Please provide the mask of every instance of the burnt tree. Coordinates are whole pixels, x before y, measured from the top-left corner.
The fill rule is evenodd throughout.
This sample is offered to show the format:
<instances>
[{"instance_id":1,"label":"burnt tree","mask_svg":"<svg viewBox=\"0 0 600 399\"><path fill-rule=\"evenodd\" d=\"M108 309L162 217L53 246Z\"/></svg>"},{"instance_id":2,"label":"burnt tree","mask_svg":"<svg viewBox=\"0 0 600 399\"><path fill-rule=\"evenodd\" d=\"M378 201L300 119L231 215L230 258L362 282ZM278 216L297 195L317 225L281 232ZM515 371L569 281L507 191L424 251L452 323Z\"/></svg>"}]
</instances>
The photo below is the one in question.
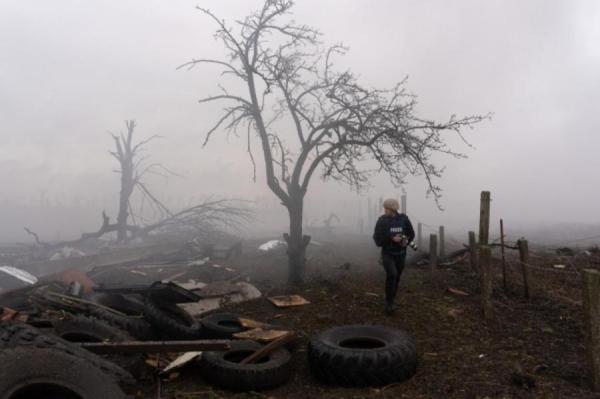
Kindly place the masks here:
<instances>
[{"instance_id":1,"label":"burnt tree","mask_svg":"<svg viewBox=\"0 0 600 399\"><path fill-rule=\"evenodd\" d=\"M385 171L396 185L402 184L408 175L423 175L436 202L441 191L434 181L443 171L431 162L431 155L438 151L458 158L464 155L449 149L445 143L443 132L454 132L464 139L460 131L482 120L485 116L451 117L444 122L422 119L415 115L415 96L404 90L405 79L388 90L374 89L361 85L352 71L334 71L333 58L345 54L346 48L338 44L322 50L319 40L321 34L309 26L297 24L289 18L294 2L290 0L266 0L263 8L230 26L209 10L198 8L218 26L215 37L222 42L228 54L224 59L195 59L181 66L190 68L199 64L210 64L223 69L222 82L243 84L245 94L235 93L220 85L221 93L201 99L200 103L223 101L227 103L222 116L207 133L204 146L219 128L238 132L238 128L245 128L248 152L256 174L256 165L251 144L254 138L258 138L265 167L267 185L287 209L289 216L289 233L284 234L288 247L290 283L301 282L306 259L304 254L311 237L303 235L303 203L312 177L317 172L325 179L336 179L359 189L367 185L372 172Z\"/></svg>"},{"instance_id":2,"label":"burnt tree","mask_svg":"<svg viewBox=\"0 0 600 399\"><path fill-rule=\"evenodd\" d=\"M146 158L139 156L146 144L159 136L153 136L149 138L138 142L134 142L134 135L136 124L134 120L125 121L127 132L119 135L112 135L115 145L115 150L109 153L119 162L119 168L117 171L120 175L121 187L120 185L119 204L117 219L114 229L117 231L117 241L122 243L128 240L128 231L136 231L138 227L129 225L128 220L132 216L131 207L131 197L136 187L148 201L170 217L171 215L170 211L153 195L150 192L144 184L142 179L145 174L151 172L157 173L156 169L165 170L162 166L158 164L143 165ZM107 218L102 226L109 226Z\"/></svg>"}]
</instances>

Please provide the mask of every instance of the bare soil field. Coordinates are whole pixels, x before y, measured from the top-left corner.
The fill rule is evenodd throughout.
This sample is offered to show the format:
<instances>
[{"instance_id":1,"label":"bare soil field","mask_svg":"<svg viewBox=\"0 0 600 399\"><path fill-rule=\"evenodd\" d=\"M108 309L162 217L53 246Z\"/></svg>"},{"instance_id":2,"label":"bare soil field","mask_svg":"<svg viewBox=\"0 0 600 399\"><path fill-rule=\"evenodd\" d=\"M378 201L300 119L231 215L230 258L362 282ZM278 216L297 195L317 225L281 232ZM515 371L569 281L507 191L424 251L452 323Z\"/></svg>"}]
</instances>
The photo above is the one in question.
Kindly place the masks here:
<instances>
[{"instance_id":1,"label":"bare soil field","mask_svg":"<svg viewBox=\"0 0 600 399\"><path fill-rule=\"evenodd\" d=\"M284 253L261 256L249 252L228 264L267 295L286 294L299 294L311 301L309 305L283 309L276 308L264 298L230 306L224 309L250 318L279 325L297 332L299 339L293 357L295 375L290 382L274 390L257 393L238 393L219 390L203 382L196 369L190 366L176 378L159 384L154 377L140 385L140 394L151 397L182 398L472 398L600 398L591 391L585 368L583 323L577 272L552 273L553 259L537 258L536 263L541 269L533 271L533 298L527 302L523 297L518 270L509 268L507 291L502 290L500 274L496 275L494 298L494 320L484 324L480 311L478 277L472 272L468 261L440 268L433 282L428 266L408 266L403 275L397 300L398 309L392 317L386 317L383 312L383 269L378 263L378 252L368 237L349 237L338 243L330 243L311 249L305 286L290 289L286 284L286 259ZM416 375L407 382L376 388L343 388L321 384L310 373L305 351L308 338L314 333L336 325L366 323L391 326L408 331L416 338L419 362ZM468 296L448 292L448 286L464 291ZM495 270L499 272L498 260L494 258Z\"/></svg>"}]
</instances>

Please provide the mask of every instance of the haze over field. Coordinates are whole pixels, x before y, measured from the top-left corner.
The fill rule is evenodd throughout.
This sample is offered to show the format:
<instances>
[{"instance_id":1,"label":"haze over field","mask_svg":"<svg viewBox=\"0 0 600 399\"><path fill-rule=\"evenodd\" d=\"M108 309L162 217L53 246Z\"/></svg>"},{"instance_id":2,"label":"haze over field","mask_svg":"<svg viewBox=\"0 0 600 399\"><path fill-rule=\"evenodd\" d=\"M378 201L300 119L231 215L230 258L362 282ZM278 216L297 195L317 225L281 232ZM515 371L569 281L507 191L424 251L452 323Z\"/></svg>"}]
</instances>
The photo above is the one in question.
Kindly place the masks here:
<instances>
[{"instance_id":1,"label":"haze over field","mask_svg":"<svg viewBox=\"0 0 600 399\"><path fill-rule=\"evenodd\" d=\"M194 6L206 7L228 21L238 20L263 4L259 1L238 0L114 1L110 2L2 0L0 16L0 183L0 241L29 240L21 227L30 226L46 239L70 238L98 227L103 208L114 216L118 198L119 182L109 150L113 144L109 133L124 132L126 118L138 121L137 137L164 136L148 145L148 154L178 175L167 180L153 176L148 184L156 195L175 209L210 195L254 199L274 214L268 221L262 212L256 227L283 230L287 224L285 210L265 186L263 165L258 161L257 182L252 182L252 170L244 139L218 132L204 149L205 133L219 117L221 104L198 104L197 99L218 92L219 71L209 66L180 71L175 68L193 58L224 58L223 46L212 38L216 26ZM366 85L387 88L408 76L407 88L419 97L418 115L443 121L452 114L462 115L494 113L493 117L465 133L473 148L454 137L448 138L452 148L469 156L461 161L437 155L439 164L447 166L444 176L436 183L444 189L439 212L421 177L409 178L404 188L409 198L409 217L432 225L443 224L457 229L472 225L477 221L480 190L492 191L492 218L503 217L509 226L552 225L563 222L596 224L600 222L598 181L600 137L597 132L600 121L600 3L593 1L432 1L298 0L295 19L321 30L325 44L344 42L351 50L337 65L338 69L352 68ZM319 223L333 211L340 214L342 224L353 225L370 198L398 195L402 189L392 187L385 175L375 175L370 190L358 195L339 183L312 181L305 218L307 223Z\"/></svg>"}]
</instances>

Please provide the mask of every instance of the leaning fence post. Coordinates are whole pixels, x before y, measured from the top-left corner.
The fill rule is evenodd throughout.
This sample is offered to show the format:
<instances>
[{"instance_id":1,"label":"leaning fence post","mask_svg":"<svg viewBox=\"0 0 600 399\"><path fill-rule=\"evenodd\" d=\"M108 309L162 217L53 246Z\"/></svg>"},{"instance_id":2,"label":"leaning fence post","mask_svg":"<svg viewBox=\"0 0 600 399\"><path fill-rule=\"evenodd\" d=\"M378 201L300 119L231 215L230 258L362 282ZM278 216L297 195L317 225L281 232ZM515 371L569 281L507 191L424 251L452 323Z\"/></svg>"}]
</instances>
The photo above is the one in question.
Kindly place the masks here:
<instances>
[{"instance_id":1,"label":"leaning fence post","mask_svg":"<svg viewBox=\"0 0 600 399\"><path fill-rule=\"evenodd\" d=\"M430 260L430 266L432 278L433 279L436 274L438 261L437 252L437 236L434 234L430 234L429 246L430 248L429 252Z\"/></svg>"},{"instance_id":2,"label":"leaning fence post","mask_svg":"<svg viewBox=\"0 0 600 399\"><path fill-rule=\"evenodd\" d=\"M504 229L503 219L500 219L500 224L501 244L501 248L502 270L503 288L506 292L507 289L506 272L505 250Z\"/></svg>"},{"instance_id":3,"label":"leaning fence post","mask_svg":"<svg viewBox=\"0 0 600 399\"><path fill-rule=\"evenodd\" d=\"M417 246L420 250L422 247L422 223L420 222L418 222L417 231Z\"/></svg>"},{"instance_id":4,"label":"leaning fence post","mask_svg":"<svg viewBox=\"0 0 600 399\"><path fill-rule=\"evenodd\" d=\"M481 294L482 313L485 320L490 320L493 316L493 311L491 299L493 289L492 284L491 257L491 248L488 246L480 246L480 272Z\"/></svg>"},{"instance_id":5,"label":"leaning fence post","mask_svg":"<svg viewBox=\"0 0 600 399\"><path fill-rule=\"evenodd\" d=\"M600 391L600 271L592 269L584 269L582 275L583 287L582 291L584 312L586 352L586 355L591 376L592 387L595 392Z\"/></svg>"},{"instance_id":6,"label":"leaning fence post","mask_svg":"<svg viewBox=\"0 0 600 399\"><path fill-rule=\"evenodd\" d=\"M445 245L444 230L444 226L439 226L439 254L440 258L443 258L445 255Z\"/></svg>"},{"instance_id":7,"label":"leaning fence post","mask_svg":"<svg viewBox=\"0 0 600 399\"><path fill-rule=\"evenodd\" d=\"M490 209L490 191L481 191L480 208L480 215L479 238L479 245L488 245L489 233Z\"/></svg>"},{"instance_id":8,"label":"leaning fence post","mask_svg":"<svg viewBox=\"0 0 600 399\"><path fill-rule=\"evenodd\" d=\"M529 278L529 266L528 268L529 258L528 241L524 239L518 240L518 245L520 260L521 267L523 276L524 292L526 299L530 299Z\"/></svg>"},{"instance_id":9,"label":"leaning fence post","mask_svg":"<svg viewBox=\"0 0 600 399\"><path fill-rule=\"evenodd\" d=\"M468 232L469 242L470 262L473 271L477 271L479 269L478 265L478 261L477 256L478 258L477 249L477 243L475 237L475 232L471 231Z\"/></svg>"}]
</instances>

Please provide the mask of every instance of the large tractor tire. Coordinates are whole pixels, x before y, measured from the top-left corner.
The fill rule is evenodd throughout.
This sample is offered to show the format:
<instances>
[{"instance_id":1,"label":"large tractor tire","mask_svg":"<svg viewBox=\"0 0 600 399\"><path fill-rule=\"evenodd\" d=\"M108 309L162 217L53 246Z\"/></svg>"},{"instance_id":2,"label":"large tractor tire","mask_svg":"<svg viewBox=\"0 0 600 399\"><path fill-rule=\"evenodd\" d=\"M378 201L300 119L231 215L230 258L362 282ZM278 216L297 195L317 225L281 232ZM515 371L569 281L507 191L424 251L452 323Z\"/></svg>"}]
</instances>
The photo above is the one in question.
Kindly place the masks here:
<instances>
[{"instance_id":1,"label":"large tractor tire","mask_svg":"<svg viewBox=\"0 0 600 399\"><path fill-rule=\"evenodd\" d=\"M348 386L381 386L403 381L408 379L416 372L417 358L415 339L405 332L384 326L366 325L348 325L335 327L314 335L311 339L308 346L308 358L310 367L314 375L320 380L326 383Z\"/></svg>"},{"instance_id":2,"label":"large tractor tire","mask_svg":"<svg viewBox=\"0 0 600 399\"><path fill-rule=\"evenodd\" d=\"M135 380L131 374L119 366L100 357L56 336L43 334L38 330L30 326L24 324L23 323L0 323L0 350L22 347L37 349L49 349L75 357L81 358L106 374L116 379L120 382L127 385L131 385L135 384Z\"/></svg>"},{"instance_id":3,"label":"large tractor tire","mask_svg":"<svg viewBox=\"0 0 600 399\"><path fill-rule=\"evenodd\" d=\"M54 350L29 347L21 347L0 351L0 399L35 399L39 398L50 399L127 399L125 395L113 378L103 372L85 359L70 355L64 352Z\"/></svg>"}]
</instances>

